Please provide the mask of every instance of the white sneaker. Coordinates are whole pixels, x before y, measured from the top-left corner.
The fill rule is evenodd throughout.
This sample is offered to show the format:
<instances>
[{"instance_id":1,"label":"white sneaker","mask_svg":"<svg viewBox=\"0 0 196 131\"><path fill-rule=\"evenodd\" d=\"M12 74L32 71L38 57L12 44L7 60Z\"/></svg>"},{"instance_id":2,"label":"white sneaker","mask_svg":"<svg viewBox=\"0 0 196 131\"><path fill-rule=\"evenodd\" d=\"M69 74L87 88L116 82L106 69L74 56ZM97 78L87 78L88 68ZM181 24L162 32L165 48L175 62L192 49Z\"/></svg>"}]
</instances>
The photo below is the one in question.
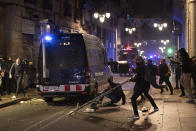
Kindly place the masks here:
<instances>
[{"instance_id":1,"label":"white sneaker","mask_svg":"<svg viewBox=\"0 0 196 131\"><path fill-rule=\"evenodd\" d=\"M95 109L86 108L83 112L88 113L90 113L95 112Z\"/></svg>"},{"instance_id":2,"label":"white sneaker","mask_svg":"<svg viewBox=\"0 0 196 131\"><path fill-rule=\"evenodd\" d=\"M10 98L15 99L16 99L16 96L13 96Z\"/></svg>"}]
</instances>

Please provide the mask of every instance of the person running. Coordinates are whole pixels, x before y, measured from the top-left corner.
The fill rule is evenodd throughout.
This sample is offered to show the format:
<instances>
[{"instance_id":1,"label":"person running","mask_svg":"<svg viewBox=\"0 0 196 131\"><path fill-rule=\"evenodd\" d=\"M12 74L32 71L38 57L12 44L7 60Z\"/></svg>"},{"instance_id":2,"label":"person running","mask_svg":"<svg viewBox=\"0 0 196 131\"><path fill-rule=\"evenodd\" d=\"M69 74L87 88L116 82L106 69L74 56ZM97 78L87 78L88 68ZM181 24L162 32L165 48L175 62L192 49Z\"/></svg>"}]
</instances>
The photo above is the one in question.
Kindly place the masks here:
<instances>
[{"instance_id":1,"label":"person running","mask_svg":"<svg viewBox=\"0 0 196 131\"><path fill-rule=\"evenodd\" d=\"M132 105L134 113L135 114L131 117L135 120L139 119L139 115L137 107L137 105L136 101L139 96L141 96L142 93L144 93L144 94L148 99L154 108L154 111L158 111L159 109L155 103L152 97L149 95L150 83L146 81L144 77L145 75L145 66L143 58L141 56L137 56L136 59L136 66L135 73L136 73L135 77L130 79L130 81L132 81L136 82L134 86L133 93L132 97L131 98Z\"/></svg>"},{"instance_id":2,"label":"person running","mask_svg":"<svg viewBox=\"0 0 196 131\"><path fill-rule=\"evenodd\" d=\"M164 81L169 88L170 90L170 95L173 95L173 88L169 80L169 78L171 74L169 67L166 63L165 59L163 59L162 58L161 63L158 68L158 70L160 77L159 82L160 86Z\"/></svg>"},{"instance_id":3,"label":"person running","mask_svg":"<svg viewBox=\"0 0 196 131\"><path fill-rule=\"evenodd\" d=\"M22 86L22 81L24 73L24 68L20 58L17 58L15 63L13 63L13 65L11 67L9 74L10 80L12 77L13 72L14 74L14 76L16 81L17 87L16 92L16 96L11 97L14 98L16 98L20 92L20 89L24 95L25 97L25 92Z\"/></svg>"},{"instance_id":4,"label":"person running","mask_svg":"<svg viewBox=\"0 0 196 131\"><path fill-rule=\"evenodd\" d=\"M163 88L166 88L167 92L168 90L167 86L162 85L158 85L156 82L157 68L154 64L153 66L152 60L150 58L147 62L147 64L145 72L146 72L145 76L145 80L149 82L154 88L159 89L162 91L159 93L163 93L164 92Z\"/></svg>"}]
</instances>

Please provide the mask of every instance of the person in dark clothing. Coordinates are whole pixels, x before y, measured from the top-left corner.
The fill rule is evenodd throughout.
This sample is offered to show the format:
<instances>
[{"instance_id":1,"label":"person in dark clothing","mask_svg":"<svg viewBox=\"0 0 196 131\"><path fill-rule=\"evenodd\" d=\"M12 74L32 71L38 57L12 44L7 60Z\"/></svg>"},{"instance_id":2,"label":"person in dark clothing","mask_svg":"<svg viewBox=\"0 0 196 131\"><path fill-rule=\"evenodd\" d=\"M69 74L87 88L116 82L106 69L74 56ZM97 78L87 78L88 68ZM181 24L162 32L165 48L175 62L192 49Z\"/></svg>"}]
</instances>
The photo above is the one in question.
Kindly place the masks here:
<instances>
[{"instance_id":1,"label":"person in dark clothing","mask_svg":"<svg viewBox=\"0 0 196 131\"><path fill-rule=\"evenodd\" d=\"M110 58L108 64L110 67L113 74L114 72L114 62L112 58Z\"/></svg>"},{"instance_id":2,"label":"person in dark clothing","mask_svg":"<svg viewBox=\"0 0 196 131\"><path fill-rule=\"evenodd\" d=\"M36 75L36 71L35 67L34 67L32 62L28 62L28 64L25 69L25 73L24 80L25 89L29 88L30 87L31 88L35 86L34 84L35 84Z\"/></svg>"},{"instance_id":3,"label":"person in dark clothing","mask_svg":"<svg viewBox=\"0 0 196 131\"><path fill-rule=\"evenodd\" d=\"M0 64L0 95L3 95L4 94L3 85L3 79L5 75L3 74L5 74L3 68L2 69L2 64Z\"/></svg>"},{"instance_id":4,"label":"person in dark clothing","mask_svg":"<svg viewBox=\"0 0 196 131\"><path fill-rule=\"evenodd\" d=\"M118 62L116 61L113 62L114 73L118 73Z\"/></svg>"},{"instance_id":5,"label":"person in dark clothing","mask_svg":"<svg viewBox=\"0 0 196 131\"><path fill-rule=\"evenodd\" d=\"M144 94L148 99L154 108L154 111L158 111L159 110L152 97L148 94L150 87L150 83L146 81L144 77L145 75L145 66L143 58L139 56L137 56L136 59L136 68L135 70L136 76L133 78L129 80L132 81L136 82L134 87L134 91L132 96L131 99L133 109L134 113L133 119L139 119L139 114L137 109L137 105L136 101L139 96L143 93L144 93Z\"/></svg>"},{"instance_id":6,"label":"person in dark clothing","mask_svg":"<svg viewBox=\"0 0 196 131\"><path fill-rule=\"evenodd\" d=\"M5 73L6 75L5 70L5 62L4 58L1 58L0 61L0 78L1 76L0 81L1 86L0 88L0 92L3 96L5 93L6 88L5 79Z\"/></svg>"},{"instance_id":7,"label":"person in dark clothing","mask_svg":"<svg viewBox=\"0 0 196 131\"><path fill-rule=\"evenodd\" d=\"M154 88L162 90L161 91L162 94L164 90L163 89L163 88L167 88L165 89L168 90L167 86L162 85L158 85L156 82L157 68L154 64L153 66L152 60L150 58L147 62L147 64L145 72L146 72L145 76L145 80L149 82Z\"/></svg>"},{"instance_id":8,"label":"person in dark clothing","mask_svg":"<svg viewBox=\"0 0 196 131\"><path fill-rule=\"evenodd\" d=\"M12 75L14 71L14 76L16 81L17 87L16 92L16 96L14 97L17 97L21 90L25 97L25 92L22 86L22 81L24 73L24 68L20 58L17 58L16 61L16 63L13 63L10 70L9 75L10 78L12 78Z\"/></svg>"},{"instance_id":9,"label":"person in dark clothing","mask_svg":"<svg viewBox=\"0 0 196 131\"><path fill-rule=\"evenodd\" d=\"M115 83L110 79L108 80L110 87L108 90L105 91L107 91L112 88L116 87L118 87L109 94L105 96L111 100L111 101L108 102L103 105L113 104L119 102L122 98L122 104L123 106L126 102L126 97L124 93L120 84L119 83Z\"/></svg>"},{"instance_id":10,"label":"person in dark clothing","mask_svg":"<svg viewBox=\"0 0 196 131\"><path fill-rule=\"evenodd\" d=\"M191 85L191 59L190 59L188 54L184 48L181 48L179 51L180 58L182 69L182 74L180 80L182 85L185 89L189 96L188 95L189 99L187 102L190 103L194 103L192 92Z\"/></svg>"},{"instance_id":11,"label":"person in dark clothing","mask_svg":"<svg viewBox=\"0 0 196 131\"><path fill-rule=\"evenodd\" d=\"M169 57L169 59L173 64L174 62L175 68L175 73L176 85L176 89L180 88L179 87L178 81L179 81L182 74L182 69L180 60L179 56L179 52L177 50L176 54L176 58ZM180 97L186 96L185 95L185 93L184 88L181 83L181 82L180 80L180 85L181 93Z\"/></svg>"},{"instance_id":12,"label":"person in dark clothing","mask_svg":"<svg viewBox=\"0 0 196 131\"><path fill-rule=\"evenodd\" d=\"M169 82L169 78L171 74L170 70L167 64L166 63L165 59L162 59L161 62L160 66L159 64L159 69L158 69L160 77L159 82L159 84L163 84L161 83L165 82L167 86L168 86L170 90L170 94L173 95L173 88L170 81Z\"/></svg>"},{"instance_id":13,"label":"person in dark clothing","mask_svg":"<svg viewBox=\"0 0 196 131\"><path fill-rule=\"evenodd\" d=\"M13 81L15 80L9 78L9 72L13 63L12 59L11 58L10 56L6 62L5 61L6 71L6 76L5 74L6 82L6 89L8 96L10 94L13 89L12 90L13 85Z\"/></svg>"},{"instance_id":14,"label":"person in dark clothing","mask_svg":"<svg viewBox=\"0 0 196 131\"><path fill-rule=\"evenodd\" d=\"M192 59L192 71L191 76L193 80L195 88L195 98L196 96L196 56L193 56Z\"/></svg>"}]
</instances>

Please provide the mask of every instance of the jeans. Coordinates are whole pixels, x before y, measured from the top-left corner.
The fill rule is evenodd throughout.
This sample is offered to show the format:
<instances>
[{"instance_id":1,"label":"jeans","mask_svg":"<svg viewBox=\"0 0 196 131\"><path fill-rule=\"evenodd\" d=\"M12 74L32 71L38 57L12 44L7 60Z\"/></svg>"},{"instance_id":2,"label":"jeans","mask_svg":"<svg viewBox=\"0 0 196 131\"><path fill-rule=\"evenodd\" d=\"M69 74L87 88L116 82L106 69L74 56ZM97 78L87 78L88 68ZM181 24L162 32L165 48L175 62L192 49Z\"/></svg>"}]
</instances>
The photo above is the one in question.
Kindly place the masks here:
<instances>
[{"instance_id":1,"label":"jeans","mask_svg":"<svg viewBox=\"0 0 196 131\"><path fill-rule=\"evenodd\" d=\"M189 99L193 99L192 91L191 84L191 73L182 73L180 80L182 85L187 93L188 93L189 97Z\"/></svg>"},{"instance_id":2,"label":"jeans","mask_svg":"<svg viewBox=\"0 0 196 131\"><path fill-rule=\"evenodd\" d=\"M25 92L22 86L22 82L23 76L17 76L15 77L17 86L16 93L17 96L20 92L21 90L24 95L25 93Z\"/></svg>"},{"instance_id":3,"label":"jeans","mask_svg":"<svg viewBox=\"0 0 196 131\"><path fill-rule=\"evenodd\" d=\"M150 83L146 82L144 83L146 84L142 84L145 86L139 87L141 86L136 86L134 87L134 91L132 97L131 96L132 105L134 113L134 115L138 115L137 103L136 102L137 99L143 92L144 94L148 99L153 107L156 108L157 106L154 101L152 97L150 96L148 92L149 92L150 87Z\"/></svg>"}]
</instances>

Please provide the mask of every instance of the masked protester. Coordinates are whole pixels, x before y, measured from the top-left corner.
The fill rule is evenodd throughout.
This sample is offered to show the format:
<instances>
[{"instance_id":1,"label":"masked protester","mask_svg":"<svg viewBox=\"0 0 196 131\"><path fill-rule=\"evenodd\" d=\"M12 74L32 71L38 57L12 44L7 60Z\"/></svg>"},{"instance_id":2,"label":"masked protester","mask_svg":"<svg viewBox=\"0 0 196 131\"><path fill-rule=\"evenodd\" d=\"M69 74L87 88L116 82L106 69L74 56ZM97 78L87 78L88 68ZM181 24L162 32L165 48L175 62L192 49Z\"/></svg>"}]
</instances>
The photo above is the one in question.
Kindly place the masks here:
<instances>
[{"instance_id":1,"label":"masked protester","mask_svg":"<svg viewBox=\"0 0 196 131\"><path fill-rule=\"evenodd\" d=\"M185 89L188 94L189 100L186 102L190 103L194 103L192 92L191 85L191 59L190 59L188 54L184 48L181 48L179 51L180 58L182 69L182 74L180 78L180 81L182 85Z\"/></svg>"},{"instance_id":2,"label":"masked protester","mask_svg":"<svg viewBox=\"0 0 196 131\"><path fill-rule=\"evenodd\" d=\"M25 97L25 92L22 86L22 81L24 73L24 68L20 58L17 58L15 63L12 64L9 74L10 80L13 76L12 75L13 73L16 81L17 87L16 92L16 96L13 96L13 98L17 97L21 90Z\"/></svg>"},{"instance_id":3,"label":"masked protester","mask_svg":"<svg viewBox=\"0 0 196 131\"><path fill-rule=\"evenodd\" d=\"M159 76L160 74L159 84L162 84L164 81L166 83L170 90L170 94L173 95L173 88L169 80L169 78L171 74L169 66L167 65L165 59L163 59L162 58L161 63L158 68Z\"/></svg>"},{"instance_id":4,"label":"masked protester","mask_svg":"<svg viewBox=\"0 0 196 131\"><path fill-rule=\"evenodd\" d=\"M139 56L137 56L136 59L136 68L135 70L136 76L129 81L133 81L136 82L134 87L134 91L132 96L131 99L133 109L134 113L133 117L132 117L134 120L139 119L139 115L137 107L137 105L136 101L139 96L143 93L144 93L144 94L148 99L154 108L154 111L158 111L159 110L152 97L148 94L150 87L150 83L146 81L144 77L145 75L145 67L146 69L143 58Z\"/></svg>"}]
</instances>

